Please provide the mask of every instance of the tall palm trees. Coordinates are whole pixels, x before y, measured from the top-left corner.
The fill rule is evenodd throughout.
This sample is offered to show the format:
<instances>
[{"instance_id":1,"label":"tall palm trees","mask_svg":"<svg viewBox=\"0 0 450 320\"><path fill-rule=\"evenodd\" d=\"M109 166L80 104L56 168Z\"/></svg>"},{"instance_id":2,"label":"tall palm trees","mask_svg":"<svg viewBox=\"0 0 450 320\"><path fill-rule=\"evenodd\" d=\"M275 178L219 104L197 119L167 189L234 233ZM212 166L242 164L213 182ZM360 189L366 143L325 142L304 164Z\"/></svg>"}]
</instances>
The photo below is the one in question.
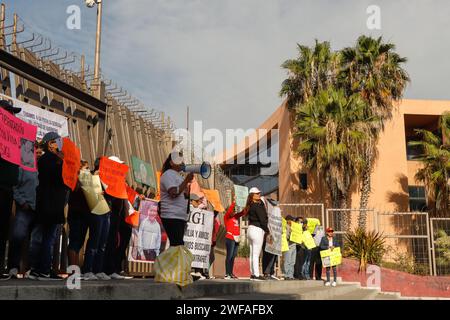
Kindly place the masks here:
<instances>
[{"instance_id":1,"label":"tall palm trees","mask_svg":"<svg viewBox=\"0 0 450 320\"><path fill-rule=\"evenodd\" d=\"M306 129L306 124L309 118L307 111L312 115L316 112L313 108L331 112L332 108L320 109L320 103L325 103L324 92L340 101L340 105L346 105L358 108L358 126L364 137L349 151L348 166L330 170L325 166L317 165L318 174L322 174L326 179L330 174L335 175L329 179L339 181L339 188L335 187L331 190L334 206L338 205L337 199L346 193L344 187L344 177L338 177L344 170L349 170L348 174L351 183L358 182L361 186L361 209L367 208L371 186L370 176L376 154L375 148L378 138L384 127L385 122L391 118L395 102L401 99L409 78L402 65L407 61L395 52L395 46L390 43L384 43L380 37L376 39L366 36L362 36L357 39L356 45L336 52L332 51L328 42L316 42L312 49L306 46L298 45L299 54L297 59L288 60L281 66L288 70L288 77L282 84L280 95L286 97L288 107L295 112L297 135L303 148L312 142L310 133ZM317 140L315 146L310 146L317 149L315 156L321 155L318 149L339 152L339 143L333 146L328 139ZM366 216L362 213L359 218L359 225L364 228L366 223ZM314 159L310 156L309 165L314 168ZM300 149L299 152L305 156L309 153ZM343 201L339 201L339 208L344 206ZM327 182L328 186L332 188L332 183ZM334 89L334 94L328 89ZM316 128L310 130L320 130Z\"/></svg>"},{"instance_id":2,"label":"tall palm trees","mask_svg":"<svg viewBox=\"0 0 450 320\"><path fill-rule=\"evenodd\" d=\"M449 199L450 188L449 184L450 174L450 112L444 114L441 118L438 132L435 134L430 131L421 129L414 131L422 137L422 141L411 141L408 145L415 146L419 146L423 149L423 154L418 160L422 161L424 165L417 173L415 178L425 184L429 201L430 213L435 216L440 216L449 215L450 209Z\"/></svg>"}]
</instances>

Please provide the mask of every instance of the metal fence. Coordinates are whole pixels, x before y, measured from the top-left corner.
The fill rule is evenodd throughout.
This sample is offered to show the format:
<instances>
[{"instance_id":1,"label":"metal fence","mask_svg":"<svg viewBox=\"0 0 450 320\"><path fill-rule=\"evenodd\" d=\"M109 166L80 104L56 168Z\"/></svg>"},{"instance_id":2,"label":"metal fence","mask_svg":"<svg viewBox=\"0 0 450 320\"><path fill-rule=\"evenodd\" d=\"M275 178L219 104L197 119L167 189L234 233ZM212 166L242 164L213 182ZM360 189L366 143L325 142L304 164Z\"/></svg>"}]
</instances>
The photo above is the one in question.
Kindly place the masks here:
<instances>
[{"instance_id":1,"label":"metal fence","mask_svg":"<svg viewBox=\"0 0 450 320\"><path fill-rule=\"evenodd\" d=\"M433 274L436 276L446 276L450 275L450 218L430 218L431 238L433 258Z\"/></svg>"},{"instance_id":2,"label":"metal fence","mask_svg":"<svg viewBox=\"0 0 450 320\"><path fill-rule=\"evenodd\" d=\"M292 215L290 216L297 217L312 218L316 218L320 220L322 224L325 222L325 212L323 203L312 204L304 203L284 203L279 205L283 216Z\"/></svg>"}]
</instances>

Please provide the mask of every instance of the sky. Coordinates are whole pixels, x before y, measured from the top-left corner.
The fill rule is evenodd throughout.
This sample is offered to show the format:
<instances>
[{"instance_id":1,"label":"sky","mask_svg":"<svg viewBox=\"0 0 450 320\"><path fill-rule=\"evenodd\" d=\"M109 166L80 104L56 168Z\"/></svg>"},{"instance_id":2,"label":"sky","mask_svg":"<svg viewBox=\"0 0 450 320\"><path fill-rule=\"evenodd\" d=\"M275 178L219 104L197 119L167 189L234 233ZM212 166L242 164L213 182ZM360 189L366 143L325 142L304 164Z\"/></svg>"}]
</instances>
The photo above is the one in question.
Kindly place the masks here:
<instances>
[{"instance_id":1,"label":"sky","mask_svg":"<svg viewBox=\"0 0 450 320\"><path fill-rule=\"evenodd\" d=\"M174 120L177 127L186 127L186 106L190 107L191 128L193 120L202 120L204 128L232 129L239 128L256 128L268 118L283 101L278 95L282 81L288 76L281 66L284 61L297 56L297 43L311 45L315 40L330 41L333 48L337 50L354 44L358 36L363 34L383 37L397 46L396 51L409 59L405 67L412 80L404 97L414 99L450 99L450 0L394 0L380 1L346 0L104 0L101 67L104 74L118 83L147 105L164 112ZM14 11L29 26L67 50L85 54L89 63L93 65L96 21L96 10L87 8L82 0L3 0L7 8L8 26ZM66 11L69 5L79 5L81 9L81 29L70 30L65 26L69 15ZM370 16L366 11L369 5L380 6L381 30L368 30L366 22Z\"/></svg>"}]
</instances>

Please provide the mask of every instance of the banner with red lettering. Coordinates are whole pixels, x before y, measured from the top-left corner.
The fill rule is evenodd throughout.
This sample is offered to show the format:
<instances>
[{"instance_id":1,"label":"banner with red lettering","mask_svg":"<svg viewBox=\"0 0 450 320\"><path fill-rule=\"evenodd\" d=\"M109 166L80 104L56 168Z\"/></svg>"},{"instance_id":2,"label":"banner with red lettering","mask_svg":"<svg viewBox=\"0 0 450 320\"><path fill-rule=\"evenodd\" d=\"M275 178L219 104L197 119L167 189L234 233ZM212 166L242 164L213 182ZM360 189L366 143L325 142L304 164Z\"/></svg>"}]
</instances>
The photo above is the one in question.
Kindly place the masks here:
<instances>
[{"instance_id":1,"label":"banner with red lettering","mask_svg":"<svg viewBox=\"0 0 450 320\"><path fill-rule=\"evenodd\" d=\"M37 131L37 127L27 123L11 114L2 108L0 108L0 157L5 160L20 166L25 170L34 172L37 170L35 150L35 144Z\"/></svg>"}]
</instances>

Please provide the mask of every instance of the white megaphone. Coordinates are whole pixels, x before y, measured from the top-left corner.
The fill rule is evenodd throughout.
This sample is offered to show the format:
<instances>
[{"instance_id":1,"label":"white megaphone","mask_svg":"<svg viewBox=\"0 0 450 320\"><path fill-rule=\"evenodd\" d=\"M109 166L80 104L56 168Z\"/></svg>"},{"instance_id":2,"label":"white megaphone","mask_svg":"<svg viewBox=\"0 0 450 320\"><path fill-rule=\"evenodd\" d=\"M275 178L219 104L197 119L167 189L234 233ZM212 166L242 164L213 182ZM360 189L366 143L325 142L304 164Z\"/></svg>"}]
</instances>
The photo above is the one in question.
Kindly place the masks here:
<instances>
[{"instance_id":1,"label":"white megaphone","mask_svg":"<svg viewBox=\"0 0 450 320\"><path fill-rule=\"evenodd\" d=\"M183 172L200 174L203 177L201 178L207 179L210 177L211 173L211 166L208 162L204 162L201 164L184 165L183 164L182 169Z\"/></svg>"}]
</instances>

